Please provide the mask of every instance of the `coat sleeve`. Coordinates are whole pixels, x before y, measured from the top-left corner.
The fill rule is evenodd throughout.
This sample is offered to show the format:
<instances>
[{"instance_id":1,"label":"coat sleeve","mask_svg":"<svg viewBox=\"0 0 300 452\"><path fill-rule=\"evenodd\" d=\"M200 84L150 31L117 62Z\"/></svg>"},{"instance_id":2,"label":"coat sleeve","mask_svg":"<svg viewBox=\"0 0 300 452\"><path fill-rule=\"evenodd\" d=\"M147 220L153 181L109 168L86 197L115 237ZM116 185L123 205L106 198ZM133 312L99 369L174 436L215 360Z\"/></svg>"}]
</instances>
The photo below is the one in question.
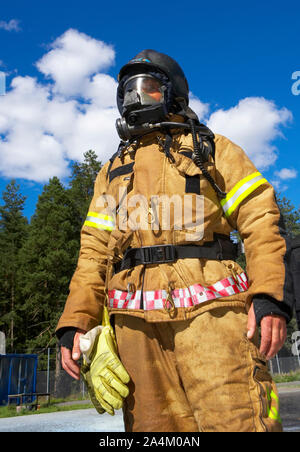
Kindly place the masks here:
<instances>
[{"instance_id":1,"label":"coat sleeve","mask_svg":"<svg viewBox=\"0 0 300 452\"><path fill-rule=\"evenodd\" d=\"M63 312L56 329L57 336L61 328L72 327L78 328L88 331L97 325L101 322L102 312L105 296L104 289L108 255L109 255L107 246L110 234L113 227L113 218L104 212L103 203L103 199L106 189L106 176L108 163L102 167L97 176L94 187L94 193L87 216L81 231L81 246L77 266L69 287L70 291Z\"/></svg>"},{"instance_id":2,"label":"coat sleeve","mask_svg":"<svg viewBox=\"0 0 300 452\"><path fill-rule=\"evenodd\" d=\"M290 249L273 187L257 169L241 148L223 136L217 136L216 143L216 154L215 158L217 183L227 194L226 198L221 201L224 215L233 229L238 231L244 243L248 277L250 286L247 295L247 304L256 298L262 303L267 304L267 299L272 300L281 306L283 312L290 312L293 304L292 281L289 265Z\"/></svg>"}]
</instances>

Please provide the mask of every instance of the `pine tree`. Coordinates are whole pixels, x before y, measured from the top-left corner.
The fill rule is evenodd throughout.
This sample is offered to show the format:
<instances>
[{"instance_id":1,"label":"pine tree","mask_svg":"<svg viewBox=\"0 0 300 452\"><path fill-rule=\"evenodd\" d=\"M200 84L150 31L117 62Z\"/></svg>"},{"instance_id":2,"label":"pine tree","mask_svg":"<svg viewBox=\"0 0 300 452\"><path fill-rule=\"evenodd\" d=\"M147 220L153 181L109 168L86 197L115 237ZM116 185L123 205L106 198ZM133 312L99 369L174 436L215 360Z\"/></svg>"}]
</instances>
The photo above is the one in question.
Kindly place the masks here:
<instances>
[{"instance_id":1,"label":"pine tree","mask_svg":"<svg viewBox=\"0 0 300 452\"><path fill-rule=\"evenodd\" d=\"M4 329L7 339L7 347L12 351L22 337L22 328L19 328L21 319L19 312L18 307L21 302L19 289L17 285L17 273L19 265L20 250L26 238L28 226L27 220L23 215L24 204L26 198L19 193L20 187L13 179L7 186L3 194L3 199L4 203L0 208L0 254L1 258L0 277L0 299L1 317L0 324L2 329Z\"/></svg>"},{"instance_id":2,"label":"pine tree","mask_svg":"<svg viewBox=\"0 0 300 452\"><path fill-rule=\"evenodd\" d=\"M300 209L296 210L296 209L289 199L276 193L276 197L279 208L284 221L287 233L290 239L295 237L295 236L300 234ZM291 339L293 332L297 330L297 325L296 321L295 316L288 325L287 330L287 339L284 348L280 354L283 355L287 349L290 355L292 346L292 339Z\"/></svg>"},{"instance_id":3,"label":"pine tree","mask_svg":"<svg viewBox=\"0 0 300 452\"><path fill-rule=\"evenodd\" d=\"M88 150L84 155L84 162L82 163L74 162L71 167L72 168L72 172L70 184L70 193L76 206L81 218L81 222L82 224L87 214L88 209L93 193L96 177L102 166L101 162L97 160L97 154L92 150Z\"/></svg>"},{"instance_id":4,"label":"pine tree","mask_svg":"<svg viewBox=\"0 0 300 452\"><path fill-rule=\"evenodd\" d=\"M281 197L278 193L276 196L278 205L281 213L283 217L285 224L287 233L291 238L296 236L296 235L300 234L300 209L296 210L296 209L289 199L283 196Z\"/></svg>"},{"instance_id":5,"label":"pine tree","mask_svg":"<svg viewBox=\"0 0 300 452\"><path fill-rule=\"evenodd\" d=\"M74 272L78 256L78 230L81 224L77 210L67 190L63 187L58 178L54 176L44 188L43 192L39 197L35 212L32 218L28 238L21 252L22 261L19 273L19 280L24 300L23 308L27 334L26 341L26 347L28 352L37 348L45 348L56 343L54 331L58 320L62 312L68 292L69 283Z\"/></svg>"}]
</instances>

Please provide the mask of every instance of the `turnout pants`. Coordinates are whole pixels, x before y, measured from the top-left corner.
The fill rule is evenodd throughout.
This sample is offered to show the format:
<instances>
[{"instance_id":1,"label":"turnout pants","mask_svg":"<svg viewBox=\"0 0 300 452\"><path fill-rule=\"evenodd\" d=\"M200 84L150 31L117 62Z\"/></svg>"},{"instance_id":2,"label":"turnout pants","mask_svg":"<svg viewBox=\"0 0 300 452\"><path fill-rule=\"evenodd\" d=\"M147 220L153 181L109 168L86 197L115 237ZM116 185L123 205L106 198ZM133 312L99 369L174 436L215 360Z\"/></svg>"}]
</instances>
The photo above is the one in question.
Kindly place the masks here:
<instances>
[{"instance_id":1,"label":"turnout pants","mask_svg":"<svg viewBox=\"0 0 300 452\"><path fill-rule=\"evenodd\" d=\"M282 431L277 390L268 371L266 362L257 349L258 337L254 342L247 340L247 315L244 309L239 307L221 307L204 313L190 320L174 322L148 323L140 318L122 314L115 315L115 326L120 358L131 378L129 386L130 394L125 401L123 411L126 432L249 432Z\"/></svg>"}]
</instances>

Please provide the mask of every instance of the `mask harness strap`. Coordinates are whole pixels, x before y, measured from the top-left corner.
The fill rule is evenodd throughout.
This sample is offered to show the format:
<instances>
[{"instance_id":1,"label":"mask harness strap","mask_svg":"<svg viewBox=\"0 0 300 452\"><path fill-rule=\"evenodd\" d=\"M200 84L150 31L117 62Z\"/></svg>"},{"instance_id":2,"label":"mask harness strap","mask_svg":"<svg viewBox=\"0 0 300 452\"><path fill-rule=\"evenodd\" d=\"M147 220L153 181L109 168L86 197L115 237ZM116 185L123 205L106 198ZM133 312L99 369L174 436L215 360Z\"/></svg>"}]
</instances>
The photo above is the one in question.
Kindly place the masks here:
<instances>
[{"instance_id":1,"label":"mask harness strap","mask_svg":"<svg viewBox=\"0 0 300 452\"><path fill-rule=\"evenodd\" d=\"M169 161L171 161L173 164L175 161L175 159L173 155L171 154L170 149L172 144L173 138L169 131L167 130L162 130L163 131L161 132L165 134L165 140L163 146L163 150L165 154Z\"/></svg>"},{"instance_id":2,"label":"mask harness strap","mask_svg":"<svg viewBox=\"0 0 300 452\"><path fill-rule=\"evenodd\" d=\"M196 164L201 170L203 175L208 181L211 185L214 190L217 194L219 198L224 198L228 195L221 190L207 170L204 166L203 157L204 146L202 137L200 133L198 135L199 141L198 141L194 122L192 119L188 119L188 123L190 124L193 142L193 147L194 151L193 155L193 159Z\"/></svg>"}]
</instances>

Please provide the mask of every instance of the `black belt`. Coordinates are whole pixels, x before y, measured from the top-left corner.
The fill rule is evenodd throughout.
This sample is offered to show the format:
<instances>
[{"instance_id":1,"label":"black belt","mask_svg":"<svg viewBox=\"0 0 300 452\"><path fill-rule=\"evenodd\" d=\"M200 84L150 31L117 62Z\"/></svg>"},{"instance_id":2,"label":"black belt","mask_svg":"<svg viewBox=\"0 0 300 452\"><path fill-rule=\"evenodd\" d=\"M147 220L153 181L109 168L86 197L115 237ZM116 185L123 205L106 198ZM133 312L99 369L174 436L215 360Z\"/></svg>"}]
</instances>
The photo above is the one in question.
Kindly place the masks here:
<instances>
[{"instance_id":1,"label":"black belt","mask_svg":"<svg viewBox=\"0 0 300 452\"><path fill-rule=\"evenodd\" d=\"M114 264L115 274L125 269L129 269L139 265L143 265L169 263L176 261L177 259L192 258L204 258L212 260L237 260L237 244L233 243L229 238L218 237L212 242L208 242L201 246L199 245L157 245L153 246L127 249L122 260Z\"/></svg>"}]
</instances>

